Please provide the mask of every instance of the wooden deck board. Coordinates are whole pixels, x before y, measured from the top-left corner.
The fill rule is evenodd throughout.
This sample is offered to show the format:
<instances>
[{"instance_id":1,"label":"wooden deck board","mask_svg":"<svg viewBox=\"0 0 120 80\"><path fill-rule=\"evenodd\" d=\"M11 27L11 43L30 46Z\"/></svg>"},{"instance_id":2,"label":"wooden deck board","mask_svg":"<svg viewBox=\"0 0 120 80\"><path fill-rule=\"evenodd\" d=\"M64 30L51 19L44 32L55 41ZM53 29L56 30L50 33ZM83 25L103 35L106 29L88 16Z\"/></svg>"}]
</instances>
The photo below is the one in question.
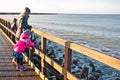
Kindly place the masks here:
<instances>
[{"instance_id":1,"label":"wooden deck board","mask_svg":"<svg viewBox=\"0 0 120 80\"><path fill-rule=\"evenodd\" d=\"M0 30L0 80L41 80L39 76L37 75L33 69L31 69L29 65L25 64L25 66L30 70L26 71L21 71L21 72L16 70L15 67L15 65L11 62L12 58L12 46L13 48L12 44L9 43L9 42L4 36L1 32Z\"/></svg>"}]
</instances>

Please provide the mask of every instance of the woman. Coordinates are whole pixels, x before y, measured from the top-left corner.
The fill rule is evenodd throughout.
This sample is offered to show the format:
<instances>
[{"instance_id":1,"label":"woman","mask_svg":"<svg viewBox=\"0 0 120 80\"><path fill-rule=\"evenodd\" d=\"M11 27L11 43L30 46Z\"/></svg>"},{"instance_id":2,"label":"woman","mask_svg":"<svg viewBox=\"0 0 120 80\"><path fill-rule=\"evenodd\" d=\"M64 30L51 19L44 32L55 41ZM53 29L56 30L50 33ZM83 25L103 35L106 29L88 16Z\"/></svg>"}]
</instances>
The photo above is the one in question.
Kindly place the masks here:
<instances>
[{"instance_id":1,"label":"woman","mask_svg":"<svg viewBox=\"0 0 120 80\"><path fill-rule=\"evenodd\" d=\"M17 26L16 37L16 41L18 41L22 32L24 32L22 31L26 29L30 29L33 28L29 25L28 24L28 19L31 12L29 8L27 7L25 7L23 12L22 12L17 20L16 24Z\"/></svg>"}]
</instances>

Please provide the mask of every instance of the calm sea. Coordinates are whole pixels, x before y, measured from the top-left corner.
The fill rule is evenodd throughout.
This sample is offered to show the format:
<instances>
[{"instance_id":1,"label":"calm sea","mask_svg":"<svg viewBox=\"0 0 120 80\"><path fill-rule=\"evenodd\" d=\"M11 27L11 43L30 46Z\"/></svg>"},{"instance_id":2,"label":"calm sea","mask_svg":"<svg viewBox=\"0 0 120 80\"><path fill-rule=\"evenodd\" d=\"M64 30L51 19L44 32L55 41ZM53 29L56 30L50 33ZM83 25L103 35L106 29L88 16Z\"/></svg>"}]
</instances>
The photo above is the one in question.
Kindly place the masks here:
<instances>
[{"instance_id":1,"label":"calm sea","mask_svg":"<svg viewBox=\"0 0 120 80\"><path fill-rule=\"evenodd\" d=\"M108 14L59 14L57 15L30 15L29 22L29 24L36 28L37 28L45 32L67 40L72 41L74 42L99 51L109 55L120 59L120 15ZM0 15L0 17L9 18L9 19L18 18L18 15ZM116 77L116 74L119 78L120 77L120 72L118 71L117 73L113 72L110 73L115 77ZM101 79L104 80L111 80L114 78L109 78L111 79Z\"/></svg>"},{"instance_id":2,"label":"calm sea","mask_svg":"<svg viewBox=\"0 0 120 80\"><path fill-rule=\"evenodd\" d=\"M68 31L82 33L90 34L100 37L116 39L120 39L120 15L92 15L76 14L77 15L71 14L61 14L57 15L38 15L34 16L36 15L31 15L30 22L31 24L36 26L37 27L56 30L62 31L60 30L64 31Z\"/></svg>"}]
</instances>

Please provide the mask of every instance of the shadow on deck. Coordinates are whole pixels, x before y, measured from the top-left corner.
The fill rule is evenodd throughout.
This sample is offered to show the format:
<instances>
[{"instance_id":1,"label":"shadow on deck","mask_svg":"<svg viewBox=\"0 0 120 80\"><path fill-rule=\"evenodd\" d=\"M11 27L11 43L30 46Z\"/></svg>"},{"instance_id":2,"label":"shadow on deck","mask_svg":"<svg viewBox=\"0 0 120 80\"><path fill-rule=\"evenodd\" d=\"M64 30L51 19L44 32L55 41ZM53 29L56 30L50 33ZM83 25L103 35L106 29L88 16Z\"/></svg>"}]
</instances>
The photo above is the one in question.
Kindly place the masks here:
<instances>
[{"instance_id":1,"label":"shadow on deck","mask_svg":"<svg viewBox=\"0 0 120 80\"><path fill-rule=\"evenodd\" d=\"M12 44L9 43L11 42L9 42L1 31L0 29L0 80L41 80L39 76L35 73L35 71L31 68L30 67L28 64L24 64L28 69L28 71L21 71L21 72L16 70L15 67L15 65L11 62L12 58L12 46L13 48Z\"/></svg>"}]
</instances>

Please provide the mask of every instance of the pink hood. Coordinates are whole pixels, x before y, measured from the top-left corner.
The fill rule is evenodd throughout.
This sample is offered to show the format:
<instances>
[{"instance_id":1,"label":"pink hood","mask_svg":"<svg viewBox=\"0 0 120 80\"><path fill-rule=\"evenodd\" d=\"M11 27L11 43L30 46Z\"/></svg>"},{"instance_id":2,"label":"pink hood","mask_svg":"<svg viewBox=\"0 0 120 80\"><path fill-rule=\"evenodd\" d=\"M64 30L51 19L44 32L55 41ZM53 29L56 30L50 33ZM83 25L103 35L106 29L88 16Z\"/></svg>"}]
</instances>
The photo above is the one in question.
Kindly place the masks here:
<instances>
[{"instance_id":1,"label":"pink hood","mask_svg":"<svg viewBox=\"0 0 120 80\"><path fill-rule=\"evenodd\" d=\"M29 35L25 33L22 33L20 37L20 39L28 39L29 37Z\"/></svg>"}]
</instances>

